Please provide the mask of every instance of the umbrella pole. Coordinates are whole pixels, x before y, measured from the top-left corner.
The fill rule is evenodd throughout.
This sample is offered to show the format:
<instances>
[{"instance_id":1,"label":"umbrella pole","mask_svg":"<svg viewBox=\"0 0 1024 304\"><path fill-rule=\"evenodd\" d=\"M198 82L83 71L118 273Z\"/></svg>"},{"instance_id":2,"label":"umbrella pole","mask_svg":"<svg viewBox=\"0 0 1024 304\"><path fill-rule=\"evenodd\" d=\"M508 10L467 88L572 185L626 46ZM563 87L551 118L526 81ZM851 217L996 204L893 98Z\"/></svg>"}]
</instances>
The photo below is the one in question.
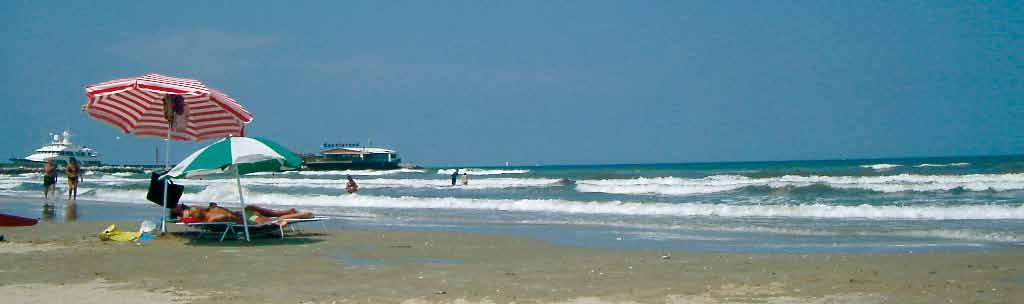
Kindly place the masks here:
<instances>
[{"instance_id":1,"label":"umbrella pole","mask_svg":"<svg viewBox=\"0 0 1024 304\"><path fill-rule=\"evenodd\" d=\"M247 215L245 211L246 205L243 198L242 187L240 181L240 175L238 171L238 164L234 165L234 169L236 177L236 182L238 190L239 198L242 208L243 225L245 233L246 241L250 241L249 229L247 224L248 220Z\"/></svg>"},{"instance_id":2,"label":"umbrella pole","mask_svg":"<svg viewBox=\"0 0 1024 304\"><path fill-rule=\"evenodd\" d=\"M161 227L160 229L161 233L167 233L166 224L168 217L169 210L167 208L168 197L169 183L169 179L164 179L163 206L161 216ZM169 125L165 142L165 170L169 168L169 146L171 134L171 129Z\"/></svg>"}]
</instances>

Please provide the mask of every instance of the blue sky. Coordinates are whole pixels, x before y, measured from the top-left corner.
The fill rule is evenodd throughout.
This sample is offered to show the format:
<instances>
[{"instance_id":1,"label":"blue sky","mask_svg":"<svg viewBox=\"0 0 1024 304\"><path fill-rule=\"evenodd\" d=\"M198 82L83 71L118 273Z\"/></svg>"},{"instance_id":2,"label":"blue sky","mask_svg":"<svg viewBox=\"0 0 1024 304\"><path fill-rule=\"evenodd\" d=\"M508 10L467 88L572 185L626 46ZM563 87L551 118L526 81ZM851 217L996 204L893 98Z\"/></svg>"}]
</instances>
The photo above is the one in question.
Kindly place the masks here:
<instances>
[{"instance_id":1,"label":"blue sky","mask_svg":"<svg viewBox=\"0 0 1024 304\"><path fill-rule=\"evenodd\" d=\"M1016 154L1024 152L1024 40L1024 8L1020 2L902 1L898 2L834 1L323 1L203 1L169 4L161 1L3 1L0 6L3 17L0 86L4 105L0 157L20 157L46 141L46 134L68 128L112 162L152 162L159 139L130 137L81 113L84 84L153 72L200 79L234 97L256 115L248 134L271 138L299 152L316 152L321 142L366 142L398 149L407 161L428 165L469 165L672 162L852 158L957 155ZM172 150L177 161L201 144L174 142Z\"/></svg>"}]
</instances>

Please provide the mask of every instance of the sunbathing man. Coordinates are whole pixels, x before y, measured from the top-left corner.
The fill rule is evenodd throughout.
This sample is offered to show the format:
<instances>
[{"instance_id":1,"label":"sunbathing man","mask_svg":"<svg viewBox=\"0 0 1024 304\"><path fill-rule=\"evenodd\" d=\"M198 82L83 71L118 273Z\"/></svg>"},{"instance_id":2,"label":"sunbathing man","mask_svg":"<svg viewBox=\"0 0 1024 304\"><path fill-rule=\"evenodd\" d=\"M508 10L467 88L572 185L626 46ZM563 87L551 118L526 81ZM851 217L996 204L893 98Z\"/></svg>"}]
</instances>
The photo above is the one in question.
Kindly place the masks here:
<instances>
[{"instance_id":1,"label":"sunbathing man","mask_svg":"<svg viewBox=\"0 0 1024 304\"><path fill-rule=\"evenodd\" d=\"M196 222L233 222L237 224L242 224L242 214L219 206L215 203L210 203L208 207L204 209L202 208L192 207L182 212L182 217L187 217L194 218ZM307 211L299 212L293 208L286 210L275 210L252 205L248 205L245 209L249 223L256 224L260 224L269 223L275 221L270 217L275 217L279 219L306 219L313 218L313 214ZM287 221L282 221L278 224L282 226L287 226Z\"/></svg>"}]
</instances>

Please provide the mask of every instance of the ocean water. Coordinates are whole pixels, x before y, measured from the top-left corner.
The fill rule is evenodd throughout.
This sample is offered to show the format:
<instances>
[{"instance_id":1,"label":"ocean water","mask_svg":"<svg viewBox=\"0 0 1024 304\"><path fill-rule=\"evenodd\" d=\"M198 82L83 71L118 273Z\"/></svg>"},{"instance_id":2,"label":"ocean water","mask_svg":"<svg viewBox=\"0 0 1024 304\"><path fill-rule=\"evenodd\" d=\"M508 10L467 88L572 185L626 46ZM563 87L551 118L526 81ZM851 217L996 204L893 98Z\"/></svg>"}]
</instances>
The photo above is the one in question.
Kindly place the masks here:
<instances>
[{"instance_id":1,"label":"ocean water","mask_svg":"<svg viewBox=\"0 0 1024 304\"><path fill-rule=\"evenodd\" d=\"M451 168L406 169L382 171L307 171L246 175L242 180L246 203L295 207L337 217L342 227L439 231L454 231L526 235L561 244L629 249L673 249L739 252L902 252L944 250L989 250L1024 245L1024 156L673 164L486 167L461 168L470 175L469 185L450 186ZM107 174L87 170L79 198L149 208L156 206L144 199L149 180L147 174L127 173ZM186 186L183 202L201 204L212 201L231 206L238 201L235 179L228 177L211 177L200 180L180 179L175 182ZM0 176L0 196L38 199L42 177L37 173ZM358 195L344 194L345 175L352 175L360 185Z\"/></svg>"}]
</instances>

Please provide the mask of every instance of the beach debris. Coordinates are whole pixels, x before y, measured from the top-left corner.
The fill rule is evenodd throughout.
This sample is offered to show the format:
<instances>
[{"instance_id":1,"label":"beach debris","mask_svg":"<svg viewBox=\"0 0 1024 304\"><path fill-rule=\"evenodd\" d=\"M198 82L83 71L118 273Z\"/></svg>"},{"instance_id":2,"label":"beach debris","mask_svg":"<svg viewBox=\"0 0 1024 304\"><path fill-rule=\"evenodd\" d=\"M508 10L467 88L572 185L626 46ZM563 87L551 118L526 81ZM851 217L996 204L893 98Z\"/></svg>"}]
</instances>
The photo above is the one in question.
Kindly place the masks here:
<instances>
[{"instance_id":1,"label":"beach debris","mask_svg":"<svg viewBox=\"0 0 1024 304\"><path fill-rule=\"evenodd\" d=\"M667 260L671 259L671 255L669 254L665 254L660 257L663 260Z\"/></svg>"},{"instance_id":2,"label":"beach debris","mask_svg":"<svg viewBox=\"0 0 1024 304\"><path fill-rule=\"evenodd\" d=\"M442 295L447 294L447 292L443 290L437 290L439 291L435 291L434 294L438 295Z\"/></svg>"},{"instance_id":3,"label":"beach debris","mask_svg":"<svg viewBox=\"0 0 1024 304\"><path fill-rule=\"evenodd\" d=\"M142 233L139 238L137 242L137 244L141 245L144 242L152 240L156 238L156 235L155 235L151 233Z\"/></svg>"},{"instance_id":4,"label":"beach debris","mask_svg":"<svg viewBox=\"0 0 1024 304\"><path fill-rule=\"evenodd\" d=\"M122 231L115 225L117 224L112 224L98 234L99 239L105 241L137 241L141 237L142 233L136 232L130 232Z\"/></svg>"},{"instance_id":5,"label":"beach debris","mask_svg":"<svg viewBox=\"0 0 1024 304\"><path fill-rule=\"evenodd\" d=\"M149 220L145 220L140 223L140 227L139 232L142 233L152 233L157 229L156 224Z\"/></svg>"}]
</instances>

